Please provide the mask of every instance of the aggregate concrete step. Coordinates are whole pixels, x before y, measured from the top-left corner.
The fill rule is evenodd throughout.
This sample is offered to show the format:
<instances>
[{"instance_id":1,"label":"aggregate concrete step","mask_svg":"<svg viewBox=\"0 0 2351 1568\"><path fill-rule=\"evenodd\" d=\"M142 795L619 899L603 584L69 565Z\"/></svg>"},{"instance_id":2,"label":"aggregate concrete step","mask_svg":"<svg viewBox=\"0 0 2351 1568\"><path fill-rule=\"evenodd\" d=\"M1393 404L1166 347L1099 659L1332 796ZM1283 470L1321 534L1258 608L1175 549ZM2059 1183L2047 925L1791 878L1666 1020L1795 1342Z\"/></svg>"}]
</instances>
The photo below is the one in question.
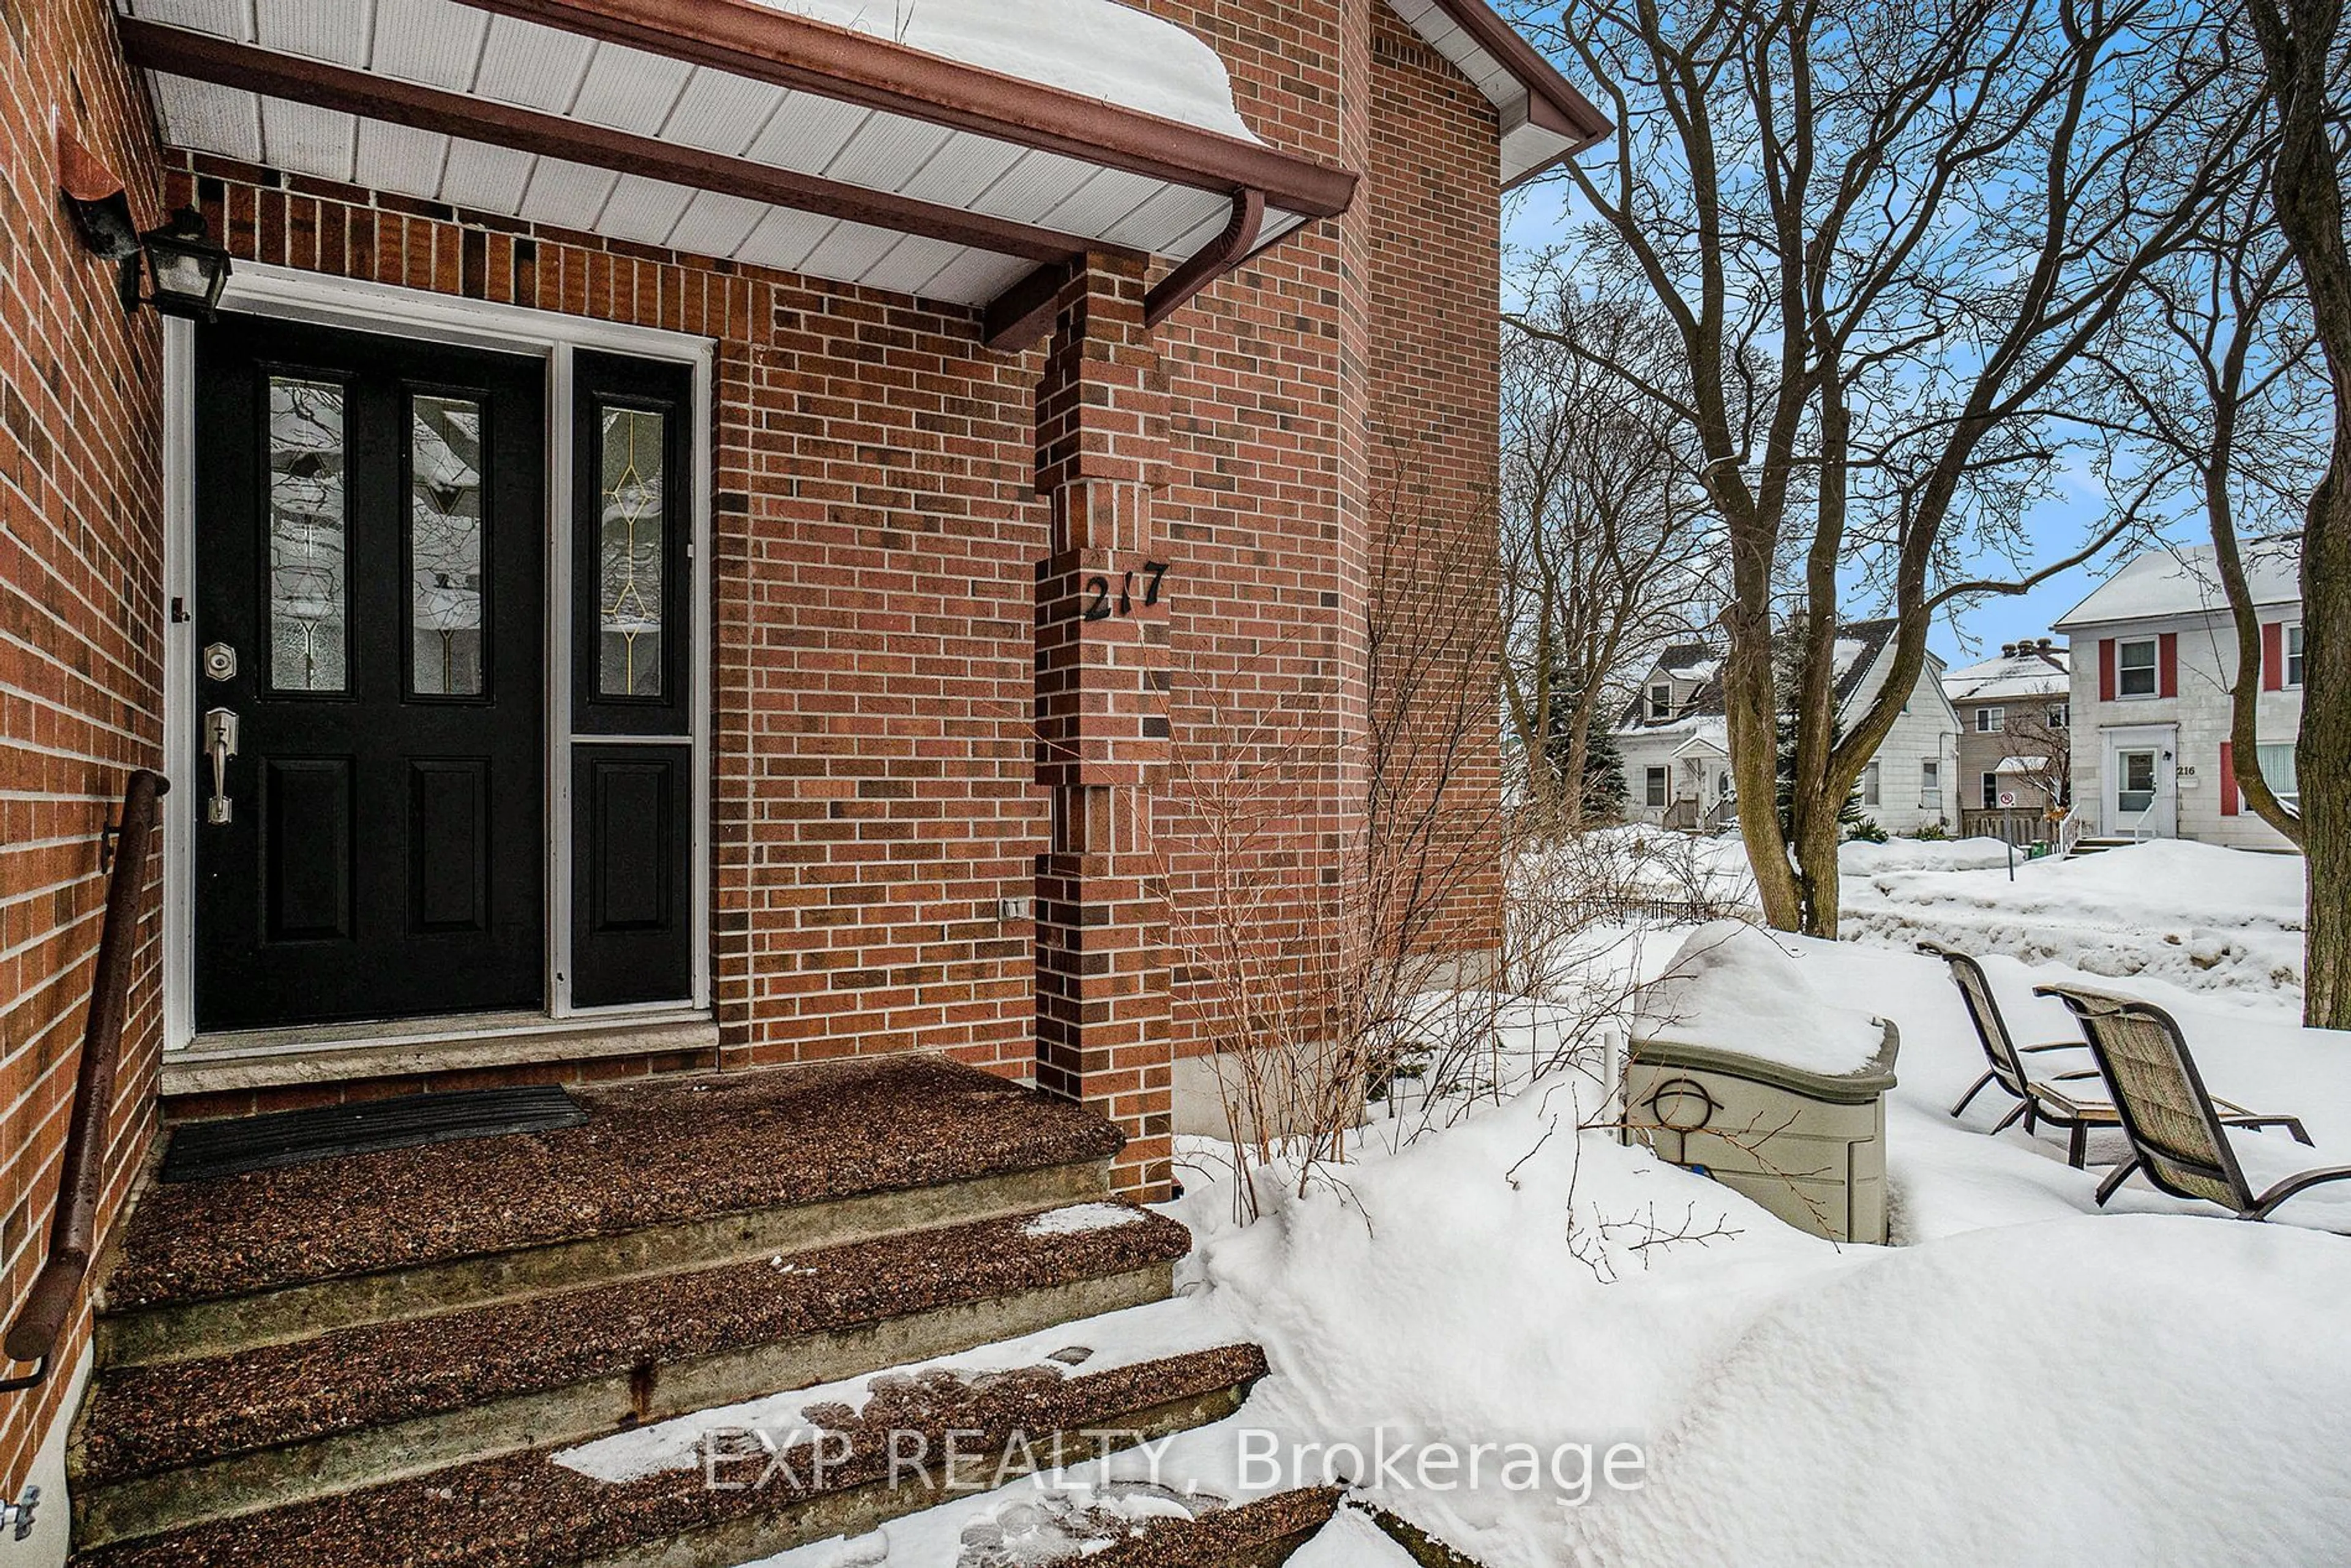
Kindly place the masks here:
<instances>
[{"instance_id":1,"label":"aggregate concrete step","mask_svg":"<svg viewBox=\"0 0 2351 1568\"><path fill-rule=\"evenodd\" d=\"M506 1301L689 1267L759 1258L1102 1197L1120 1134L1103 1120L978 1071L935 1058L901 1055L817 1066L746 1071L575 1090L590 1119L579 1128L366 1154L201 1182L149 1186L129 1218L120 1257L103 1290L96 1334L101 1366L204 1357L362 1324Z\"/></svg>"},{"instance_id":2,"label":"aggregate concrete step","mask_svg":"<svg viewBox=\"0 0 2351 1568\"><path fill-rule=\"evenodd\" d=\"M805 1411L815 1430L773 1434L772 1448L751 1444L724 1460L709 1458L603 1479L579 1468L580 1451L520 1453L78 1552L78 1568L346 1568L433 1564L436 1568L722 1568L837 1535L864 1535L889 1521L999 1483L1011 1458L1047 1453L1065 1463L1206 1425L1237 1410L1266 1364L1255 1345L1227 1343L1090 1370L1052 1362L966 1375L946 1368L868 1380L860 1403L812 1404Z\"/></svg>"},{"instance_id":3,"label":"aggregate concrete step","mask_svg":"<svg viewBox=\"0 0 2351 1568\"><path fill-rule=\"evenodd\" d=\"M91 1545L202 1523L479 1460L592 1437L621 1427L890 1367L1163 1298L1190 1238L1182 1225L1128 1205L1100 1201L1031 1216L1003 1218L412 1319L373 1323L201 1359L108 1368L98 1376L71 1454L78 1542Z\"/></svg>"}]
</instances>

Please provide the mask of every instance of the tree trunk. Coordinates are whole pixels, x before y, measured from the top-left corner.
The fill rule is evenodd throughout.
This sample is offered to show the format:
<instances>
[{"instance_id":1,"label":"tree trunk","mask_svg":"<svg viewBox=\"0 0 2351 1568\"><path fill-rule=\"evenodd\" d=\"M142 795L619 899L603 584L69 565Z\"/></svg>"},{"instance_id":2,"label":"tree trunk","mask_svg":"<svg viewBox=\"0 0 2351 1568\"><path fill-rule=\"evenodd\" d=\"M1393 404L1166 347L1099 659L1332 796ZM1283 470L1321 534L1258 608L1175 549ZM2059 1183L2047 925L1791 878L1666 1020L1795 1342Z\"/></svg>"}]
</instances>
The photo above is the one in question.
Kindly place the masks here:
<instances>
[{"instance_id":1,"label":"tree trunk","mask_svg":"<svg viewBox=\"0 0 2351 1568\"><path fill-rule=\"evenodd\" d=\"M2246 9L2262 52L2280 131L2269 176L2278 225L2301 269L2335 393L2333 453L2329 469L2311 497L2305 515L2301 563L2305 664L2303 716L2296 749L2307 891L2304 1022L2314 1027L2351 1030L2351 250L2346 250L2340 166L2332 136L2327 92L2344 10L2340 0L2255 0Z\"/></svg>"},{"instance_id":2,"label":"tree trunk","mask_svg":"<svg viewBox=\"0 0 2351 1568\"><path fill-rule=\"evenodd\" d=\"M2302 563L2305 667L2303 713L2296 754L2307 890L2304 1022L2312 1027L2351 1030L2351 438L2339 407L2333 464L2312 497L2305 521Z\"/></svg>"}]
</instances>

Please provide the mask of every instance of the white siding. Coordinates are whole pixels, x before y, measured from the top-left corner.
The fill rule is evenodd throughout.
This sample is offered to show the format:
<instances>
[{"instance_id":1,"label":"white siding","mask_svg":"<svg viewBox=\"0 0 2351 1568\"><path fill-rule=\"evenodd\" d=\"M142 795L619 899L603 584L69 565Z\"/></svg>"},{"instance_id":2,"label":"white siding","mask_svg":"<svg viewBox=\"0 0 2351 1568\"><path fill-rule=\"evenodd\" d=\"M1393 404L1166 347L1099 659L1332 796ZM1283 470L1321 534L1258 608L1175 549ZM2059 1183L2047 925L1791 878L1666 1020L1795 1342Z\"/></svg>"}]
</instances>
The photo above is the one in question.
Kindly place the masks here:
<instances>
[{"instance_id":1,"label":"white siding","mask_svg":"<svg viewBox=\"0 0 2351 1568\"><path fill-rule=\"evenodd\" d=\"M2174 725L2178 836L2231 847L2274 850L2290 848L2290 842L2244 804L2234 817L2222 814L2221 746L2231 736L2230 688L2236 668L2234 629L2225 613L2116 623L2086 628L2073 637L2074 780L2077 810L2086 815L2085 831L2105 833L2116 825L2107 820L2105 759L2106 732L2122 727ZM2178 696L2100 700L2101 640L2158 637L2167 632L2178 636ZM2257 737L2263 743L2292 744L2301 717L2301 693L2287 690L2262 693L2257 708ZM2299 622L2299 612L2264 609L2263 621Z\"/></svg>"}]
</instances>

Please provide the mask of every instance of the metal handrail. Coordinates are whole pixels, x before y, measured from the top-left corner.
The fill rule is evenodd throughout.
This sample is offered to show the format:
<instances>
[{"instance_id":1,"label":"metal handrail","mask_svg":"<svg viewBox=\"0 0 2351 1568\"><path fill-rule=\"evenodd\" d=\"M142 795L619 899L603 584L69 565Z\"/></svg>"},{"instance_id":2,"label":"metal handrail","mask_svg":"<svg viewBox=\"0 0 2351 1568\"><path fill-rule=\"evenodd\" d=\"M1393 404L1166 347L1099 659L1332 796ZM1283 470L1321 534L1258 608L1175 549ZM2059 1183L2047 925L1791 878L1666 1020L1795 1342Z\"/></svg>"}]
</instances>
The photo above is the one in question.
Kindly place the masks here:
<instances>
[{"instance_id":1,"label":"metal handrail","mask_svg":"<svg viewBox=\"0 0 2351 1568\"><path fill-rule=\"evenodd\" d=\"M150 848L169 780L152 770L138 769L127 779L114 845L108 894L46 1260L0 1345L11 1361L37 1363L30 1375L0 1381L0 1392L27 1388L44 1381L92 1260L99 1209L105 1195L108 1137Z\"/></svg>"}]
</instances>

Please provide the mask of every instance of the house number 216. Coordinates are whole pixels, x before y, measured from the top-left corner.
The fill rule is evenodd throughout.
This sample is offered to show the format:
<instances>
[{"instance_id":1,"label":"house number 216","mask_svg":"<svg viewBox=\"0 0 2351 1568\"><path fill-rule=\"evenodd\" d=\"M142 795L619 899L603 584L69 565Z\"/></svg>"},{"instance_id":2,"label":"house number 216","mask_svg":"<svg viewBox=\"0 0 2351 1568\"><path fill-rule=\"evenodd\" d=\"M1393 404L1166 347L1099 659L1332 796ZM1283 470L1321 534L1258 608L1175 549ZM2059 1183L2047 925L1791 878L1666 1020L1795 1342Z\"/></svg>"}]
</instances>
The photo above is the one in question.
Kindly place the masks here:
<instances>
[{"instance_id":1,"label":"house number 216","mask_svg":"<svg viewBox=\"0 0 2351 1568\"><path fill-rule=\"evenodd\" d=\"M1113 613L1123 616L1133 614L1135 571L1130 569L1122 575L1113 602L1111 579L1102 575L1091 575L1085 580L1084 591L1090 596L1081 617L1088 622L1110 618ZM1160 600L1163 582L1170 568L1168 563L1149 559L1142 568L1145 581L1142 602L1144 607L1155 606Z\"/></svg>"}]
</instances>

